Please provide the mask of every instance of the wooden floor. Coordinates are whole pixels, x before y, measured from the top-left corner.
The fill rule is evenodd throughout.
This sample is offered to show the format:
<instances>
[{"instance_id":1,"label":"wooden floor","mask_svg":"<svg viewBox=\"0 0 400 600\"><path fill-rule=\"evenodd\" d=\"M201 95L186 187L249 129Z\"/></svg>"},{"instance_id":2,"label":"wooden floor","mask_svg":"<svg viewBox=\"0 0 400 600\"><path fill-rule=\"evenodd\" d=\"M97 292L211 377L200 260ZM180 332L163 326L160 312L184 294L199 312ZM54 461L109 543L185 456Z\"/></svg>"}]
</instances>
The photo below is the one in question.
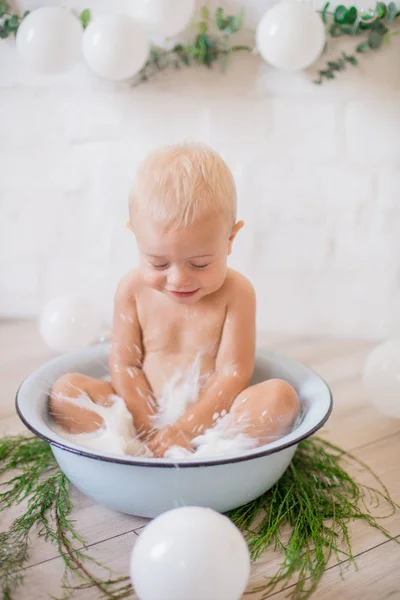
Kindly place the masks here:
<instances>
[{"instance_id":1,"label":"wooden floor","mask_svg":"<svg viewBox=\"0 0 400 600\"><path fill-rule=\"evenodd\" d=\"M365 358L374 344L356 340L338 340L323 338L293 338L273 334L259 341L259 347L263 346L297 359L313 368L326 379L332 389L335 401L333 414L322 431L323 437L353 452L377 472L387 486L394 500L400 504L400 420L387 419L366 403L360 383L360 376ZM394 541L387 540L378 532L362 523L354 523L351 527L353 551L357 561L358 570L342 564L343 576L337 563L332 561L314 597L318 600L369 600L400 599L400 546ZM14 398L17 387L26 375L52 356L40 340L34 323L19 321L2 321L0 325L0 433L14 433L24 429L14 414ZM87 541L93 557L108 564L116 573L127 574L131 548L145 523L144 519L118 514L93 503L79 492L74 491L75 506L74 515L78 529ZM35 538L32 548L29 564L25 571L25 584L15 599L47 599L52 595L59 596L59 584L63 568L55 547ZM254 567L249 589L263 576L271 572L277 564L277 557L271 550L265 554L262 561ZM400 512L383 522L392 534L400 541ZM78 600L99 598L95 591L84 591L77 595ZM290 589L273 594L275 600L284 600ZM360 472L357 476L361 481L366 475ZM257 594L246 597L257 599ZM1 522L1 529L8 524Z\"/></svg>"}]
</instances>

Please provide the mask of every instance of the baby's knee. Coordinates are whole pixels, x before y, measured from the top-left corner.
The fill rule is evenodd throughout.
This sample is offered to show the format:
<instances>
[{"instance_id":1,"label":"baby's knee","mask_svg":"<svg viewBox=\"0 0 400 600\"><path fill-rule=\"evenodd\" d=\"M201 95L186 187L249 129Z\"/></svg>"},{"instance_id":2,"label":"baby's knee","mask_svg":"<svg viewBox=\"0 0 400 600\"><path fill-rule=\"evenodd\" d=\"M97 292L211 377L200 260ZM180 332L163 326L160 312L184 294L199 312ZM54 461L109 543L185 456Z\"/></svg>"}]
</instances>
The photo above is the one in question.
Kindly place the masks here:
<instances>
[{"instance_id":1,"label":"baby's knee","mask_svg":"<svg viewBox=\"0 0 400 600\"><path fill-rule=\"evenodd\" d=\"M71 408L67 402L68 398L76 398L84 393L83 386L84 382L80 373L67 373L59 378L53 385L49 395L49 404L50 414L56 419L65 412L70 412Z\"/></svg>"},{"instance_id":2,"label":"baby's knee","mask_svg":"<svg viewBox=\"0 0 400 600\"><path fill-rule=\"evenodd\" d=\"M272 393L281 408L289 415L294 418L298 415L300 407L300 403L298 395L294 388L286 381L277 378L268 380L268 386L270 389L270 393Z\"/></svg>"},{"instance_id":3,"label":"baby's knee","mask_svg":"<svg viewBox=\"0 0 400 600\"><path fill-rule=\"evenodd\" d=\"M98 413L83 407L77 405L69 400L72 400L87 395L88 376L78 373L69 373L62 376L56 381L51 390L49 400L49 412L54 421L70 433L87 433L97 430L104 425L103 419Z\"/></svg>"},{"instance_id":4,"label":"baby's knee","mask_svg":"<svg viewBox=\"0 0 400 600\"><path fill-rule=\"evenodd\" d=\"M76 390L84 390L86 376L80 373L71 372L61 376L52 386L51 395L58 394L66 395L70 395L73 390L76 392Z\"/></svg>"}]
</instances>

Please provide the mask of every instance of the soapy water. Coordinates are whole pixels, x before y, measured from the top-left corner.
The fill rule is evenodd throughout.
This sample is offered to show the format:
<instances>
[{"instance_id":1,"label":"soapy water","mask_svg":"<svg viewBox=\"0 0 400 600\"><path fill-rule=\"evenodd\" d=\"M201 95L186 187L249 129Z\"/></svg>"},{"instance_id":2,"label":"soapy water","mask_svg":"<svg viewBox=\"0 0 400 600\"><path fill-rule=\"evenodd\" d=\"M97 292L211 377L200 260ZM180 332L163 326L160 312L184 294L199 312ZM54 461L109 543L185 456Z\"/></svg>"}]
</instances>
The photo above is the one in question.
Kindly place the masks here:
<instances>
[{"instance_id":1,"label":"soapy water","mask_svg":"<svg viewBox=\"0 0 400 600\"><path fill-rule=\"evenodd\" d=\"M140 457L153 457L150 449L137 436L132 417L126 407L124 400L117 395L111 395L109 407L93 403L88 396L83 395L77 398L63 397L64 400L96 413L103 419L104 425L96 431L88 433L72 434L53 422L52 429L62 437L87 448L117 455L128 455ZM200 434L191 441L192 451L179 446L171 446L163 456L172 460L235 456L260 445L258 440L230 426L231 415L224 411L213 415L214 425ZM158 409L153 418L155 431L174 423L185 413L186 409L198 399L201 390L210 375L201 375L201 358L199 354L191 366L184 372L177 370L169 380L165 382L161 396L157 399ZM104 379L111 379L108 375ZM276 439L271 437L270 442Z\"/></svg>"}]
</instances>

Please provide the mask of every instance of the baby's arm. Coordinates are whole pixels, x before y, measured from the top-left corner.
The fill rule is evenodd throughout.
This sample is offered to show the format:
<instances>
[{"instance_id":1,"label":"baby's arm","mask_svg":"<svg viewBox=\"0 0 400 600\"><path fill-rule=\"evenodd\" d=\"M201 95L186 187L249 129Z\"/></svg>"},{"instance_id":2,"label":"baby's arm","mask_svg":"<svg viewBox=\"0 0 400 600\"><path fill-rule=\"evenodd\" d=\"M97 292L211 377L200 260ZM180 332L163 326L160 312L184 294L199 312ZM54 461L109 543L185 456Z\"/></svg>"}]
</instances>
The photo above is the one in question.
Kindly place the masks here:
<instances>
[{"instance_id":1,"label":"baby's arm","mask_svg":"<svg viewBox=\"0 0 400 600\"><path fill-rule=\"evenodd\" d=\"M156 456L162 456L169 446L174 444L183 445L181 441L184 435L188 441L199 435L215 423L216 415L220 416L229 411L235 399L243 389L247 388L253 372L255 355L255 295L254 290L250 282L238 274L228 290L228 303L226 316L216 361L215 373L209 380L196 403L191 405L180 419L172 427L160 431L151 442L150 446Z\"/></svg>"},{"instance_id":2,"label":"baby's arm","mask_svg":"<svg viewBox=\"0 0 400 600\"><path fill-rule=\"evenodd\" d=\"M214 415L229 411L233 402L239 393L247 387L253 373L255 354L255 295L253 287L248 280L240 275L229 295L228 306L219 349L217 355L215 372L201 393L197 402L189 407L185 414L177 421L177 426L188 433L200 434L199 427L203 427L202 431L207 428L212 426L215 421Z\"/></svg>"},{"instance_id":3,"label":"baby's arm","mask_svg":"<svg viewBox=\"0 0 400 600\"><path fill-rule=\"evenodd\" d=\"M112 344L110 358L110 367L112 384L117 394L123 398L129 411L133 417L134 424L138 433L142 437L148 436L153 427L150 416L154 414L156 405L151 387L142 368L143 352L141 330L137 312L135 296L135 274L128 274L120 283L115 294Z\"/></svg>"}]
</instances>

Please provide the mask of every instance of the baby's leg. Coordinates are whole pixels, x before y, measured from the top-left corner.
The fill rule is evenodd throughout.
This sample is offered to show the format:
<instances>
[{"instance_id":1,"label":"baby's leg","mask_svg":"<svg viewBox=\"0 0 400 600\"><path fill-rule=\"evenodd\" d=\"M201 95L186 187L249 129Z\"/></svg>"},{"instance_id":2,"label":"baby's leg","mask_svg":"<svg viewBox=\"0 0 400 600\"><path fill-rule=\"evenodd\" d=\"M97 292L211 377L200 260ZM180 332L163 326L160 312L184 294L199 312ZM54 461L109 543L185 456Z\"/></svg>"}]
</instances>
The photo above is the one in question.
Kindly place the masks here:
<instances>
[{"instance_id":1,"label":"baby's leg","mask_svg":"<svg viewBox=\"0 0 400 600\"><path fill-rule=\"evenodd\" d=\"M50 400L49 404L50 412L55 421L70 433L88 433L96 430L103 426L104 422L102 417L95 412L68 401L68 399L86 398L97 404L104 406L109 406L114 402L109 396L115 393L110 383L106 381L97 379L78 373L69 373L59 378L53 386L50 395Z\"/></svg>"},{"instance_id":2,"label":"baby's leg","mask_svg":"<svg viewBox=\"0 0 400 600\"><path fill-rule=\"evenodd\" d=\"M293 387L283 380L271 379L248 388L241 392L234 402L226 422L227 426L237 433L244 433L253 438L257 439L260 445L271 442L287 434L292 427L299 412L300 405L298 396Z\"/></svg>"}]
</instances>

